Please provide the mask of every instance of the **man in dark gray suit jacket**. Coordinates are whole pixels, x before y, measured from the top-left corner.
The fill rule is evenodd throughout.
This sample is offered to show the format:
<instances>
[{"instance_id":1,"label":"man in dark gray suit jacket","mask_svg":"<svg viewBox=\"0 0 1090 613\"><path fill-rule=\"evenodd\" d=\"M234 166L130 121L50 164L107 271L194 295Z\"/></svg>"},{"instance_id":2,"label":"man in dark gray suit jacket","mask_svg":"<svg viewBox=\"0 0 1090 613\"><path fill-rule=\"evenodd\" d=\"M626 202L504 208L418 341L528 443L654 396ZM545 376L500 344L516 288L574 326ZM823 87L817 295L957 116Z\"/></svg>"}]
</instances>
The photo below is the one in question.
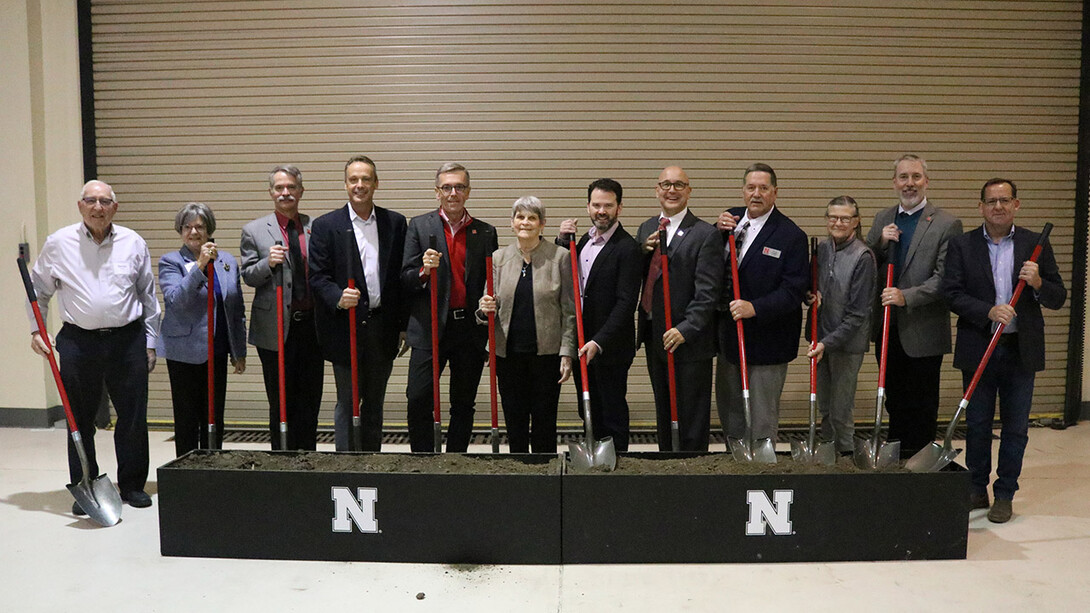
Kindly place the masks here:
<instances>
[{"instance_id":1,"label":"man in dark gray suit jacket","mask_svg":"<svg viewBox=\"0 0 1090 613\"><path fill-rule=\"evenodd\" d=\"M250 321L249 342L257 347L268 401L273 451L280 448L277 322L276 305L276 275L283 274L286 401L289 449L314 450L324 374L324 366L319 350L314 319L314 302L306 275L306 263L310 233L310 218L297 210L304 190L300 171L296 166L286 165L274 168L269 175L269 191L275 207L275 212L255 220L243 226L240 245L242 280L255 289Z\"/></svg>"},{"instance_id":2,"label":"man in dark gray suit jacket","mask_svg":"<svg viewBox=\"0 0 1090 613\"><path fill-rule=\"evenodd\" d=\"M661 451L671 451L671 415L668 388L667 351L675 355L680 449L684 451L707 451L709 441L713 359L716 353L715 310L723 268L722 239L714 226L700 219L687 208L691 188L687 174L680 167L670 166L660 173L656 191L662 212L642 223L638 230L637 239L644 251L644 279L640 302L637 342L644 344L655 399L658 443ZM659 228L667 230L672 328L666 329L661 272L653 263L659 256Z\"/></svg>"},{"instance_id":3,"label":"man in dark gray suit jacket","mask_svg":"<svg viewBox=\"0 0 1090 613\"><path fill-rule=\"evenodd\" d=\"M623 186L611 179L598 179L588 186L588 211L592 226L577 242L582 292L582 315L585 343L578 351L588 357L588 384L595 439L612 437L617 451L627 451L629 439L629 408L626 400L628 375L635 353L635 332L634 315L639 297L643 261L640 246L617 219L622 209ZM570 237L577 233L577 220L569 219L561 223L558 245L570 247ZM582 390L581 370L573 366L577 390ZM580 415L586 409L580 392L577 396Z\"/></svg>"},{"instance_id":4,"label":"man in dark gray suit jacket","mask_svg":"<svg viewBox=\"0 0 1090 613\"><path fill-rule=\"evenodd\" d=\"M410 309L406 340L411 349L406 395L410 445L413 452L442 451L434 449L433 424L433 397L430 291L430 270L437 269L437 299L440 370L450 362L450 421L447 433L447 452L466 452L472 432L476 396L486 358L487 329L477 325L473 314L486 286L486 258L499 248L494 226L471 216L464 206L470 194L470 178L468 170L460 164L446 163L436 173L435 194L439 205L436 210L415 217L409 221L401 267L401 281ZM432 236L436 241L435 250L428 248Z\"/></svg>"},{"instance_id":5,"label":"man in dark gray suit jacket","mask_svg":"<svg viewBox=\"0 0 1090 613\"><path fill-rule=\"evenodd\" d=\"M1006 325L967 408L966 465L971 475L970 505L974 509L989 508L987 489L991 478L992 435L997 393L1001 400L1000 410L1002 427L994 491L995 501L987 516L994 524L1009 521L1028 437L1028 423L1036 372L1045 368L1044 325L1041 308L1060 309L1067 296L1050 244L1046 242L1037 263L1029 261L1040 234L1014 225L1014 217L1020 206L1014 182L997 177L984 184L979 205L985 223L949 241L943 285L945 296L958 318L957 346L954 355L954 366L962 371L964 384L967 388L999 323ZM1028 284L1014 308L1007 305L1020 279Z\"/></svg>"},{"instance_id":6,"label":"man in dark gray suit jacket","mask_svg":"<svg viewBox=\"0 0 1090 613\"><path fill-rule=\"evenodd\" d=\"M877 257L881 291L877 307L892 306L886 378L886 408L889 414L889 440L900 440L902 457L910 457L935 438L939 397L940 372L943 356L951 350L950 317L941 289L948 240L962 233L961 221L930 203L925 196L929 183L926 162L918 156L907 154L896 160L893 184L901 204L882 210L876 215L866 241ZM888 260L894 263L894 286L886 289L884 281ZM880 309L874 318L876 343L880 344L882 313ZM881 358L881 346L876 346L876 357Z\"/></svg>"}]
</instances>

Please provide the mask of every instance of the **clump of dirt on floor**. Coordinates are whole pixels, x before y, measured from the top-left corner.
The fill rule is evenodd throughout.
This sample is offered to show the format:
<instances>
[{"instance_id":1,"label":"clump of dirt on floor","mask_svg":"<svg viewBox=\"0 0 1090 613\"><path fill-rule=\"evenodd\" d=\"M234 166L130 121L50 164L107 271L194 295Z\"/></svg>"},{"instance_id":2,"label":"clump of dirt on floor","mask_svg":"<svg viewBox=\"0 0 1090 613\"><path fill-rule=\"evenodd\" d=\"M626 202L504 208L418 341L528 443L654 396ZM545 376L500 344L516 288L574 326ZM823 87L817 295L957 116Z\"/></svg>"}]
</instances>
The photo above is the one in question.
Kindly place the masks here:
<instances>
[{"instance_id":1,"label":"clump of dirt on floor","mask_svg":"<svg viewBox=\"0 0 1090 613\"><path fill-rule=\"evenodd\" d=\"M298 471L374 473L469 474L532 474L555 475L560 473L560 459L555 457L543 462L541 458L521 459L510 456L478 456L454 454L350 453L311 452L281 452L233 450L229 451L201 451L192 453L172 463L170 467L188 469L277 471Z\"/></svg>"}]
</instances>

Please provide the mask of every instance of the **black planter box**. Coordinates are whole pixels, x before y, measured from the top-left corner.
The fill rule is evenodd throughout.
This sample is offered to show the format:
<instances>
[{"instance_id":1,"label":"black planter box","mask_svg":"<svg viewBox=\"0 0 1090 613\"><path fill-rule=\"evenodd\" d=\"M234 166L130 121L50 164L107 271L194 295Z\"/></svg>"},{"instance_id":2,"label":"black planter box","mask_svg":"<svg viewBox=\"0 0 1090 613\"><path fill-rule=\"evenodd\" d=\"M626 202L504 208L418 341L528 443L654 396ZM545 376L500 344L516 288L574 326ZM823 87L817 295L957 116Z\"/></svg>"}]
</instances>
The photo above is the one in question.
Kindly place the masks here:
<instances>
[{"instance_id":1,"label":"black planter box","mask_svg":"<svg viewBox=\"0 0 1090 613\"><path fill-rule=\"evenodd\" d=\"M963 468L953 463L944 472L924 474L898 473L759 475L679 475L567 474L563 479L564 563L684 563L849 561L931 559L965 559L967 543L969 475ZM669 458L677 455L654 453L623 453L620 457Z\"/></svg>"},{"instance_id":2,"label":"black planter box","mask_svg":"<svg viewBox=\"0 0 1090 613\"><path fill-rule=\"evenodd\" d=\"M560 475L508 474L337 473L314 471L280 471L177 468L178 459L157 469L161 555L242 558L443 563L561 564ZM528 455L518 458L527 463L547 463L557 456ZM228 451L196 451L191 453L232 453Z\"/></svg>"}]
</instances>

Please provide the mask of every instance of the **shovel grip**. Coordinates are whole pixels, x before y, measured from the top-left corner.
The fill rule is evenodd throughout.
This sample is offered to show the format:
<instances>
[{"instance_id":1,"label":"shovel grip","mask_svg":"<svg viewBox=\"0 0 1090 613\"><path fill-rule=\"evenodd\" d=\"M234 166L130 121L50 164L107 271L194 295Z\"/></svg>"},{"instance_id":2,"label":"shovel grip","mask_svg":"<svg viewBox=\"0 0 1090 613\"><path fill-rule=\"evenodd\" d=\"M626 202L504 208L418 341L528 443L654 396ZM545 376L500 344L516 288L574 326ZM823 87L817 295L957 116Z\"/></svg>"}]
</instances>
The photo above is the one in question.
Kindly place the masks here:
<instances>
[{"instance_id":1,"label":"shovel grip","mask_svg":"<svg viewBox=\"0 0 1090 613\"><path fill-rule=\"evenodd\" d=\"M26 261L22 257L18 257L17 260L18 265L26 293L28 301L32 303L37 303L36 293L28 270Z\"/></svg>"}]
</instances>

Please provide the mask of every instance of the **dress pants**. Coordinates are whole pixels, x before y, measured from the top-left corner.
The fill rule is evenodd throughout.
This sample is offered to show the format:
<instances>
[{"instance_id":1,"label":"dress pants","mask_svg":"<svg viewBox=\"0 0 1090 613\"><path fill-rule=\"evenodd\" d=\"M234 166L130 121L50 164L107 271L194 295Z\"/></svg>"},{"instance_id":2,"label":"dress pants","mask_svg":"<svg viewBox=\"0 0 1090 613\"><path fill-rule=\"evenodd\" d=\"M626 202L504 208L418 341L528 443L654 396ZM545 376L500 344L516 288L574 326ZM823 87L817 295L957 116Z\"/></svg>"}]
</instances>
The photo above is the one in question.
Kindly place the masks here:
<instances>
[{"instance_id":1,"label":"dress pants","mask_svg":"<svg viewBox=\"0 0 1090 613\"><path fill-rule=\"evenodd\" d=\"M787 371L787 363L767 365L747 365L750 402L752 435L755 440L770 438L775 444L778 434L779 406ZM740 367L730 362L724 355L720 354L717 364L716 374L717 388L717 407L721 423L725 433L729 438L744 439L746 429Z\"/></svg>"},{"instance_id":2,"label":"dress pants","mask_svg":"<svg viewBox=\"0 0 1090 613\"><path fill-rule=\"evenodd\" d=\"M630 431L629 408L626 400L628 372L632 363L623 364L601 363L599 358L588 363L588 375L593 433L596 441L611 436L617 451L628 451ZM578 361L573 361L573 373L577 393L579 414L582 418L585 410L582 391L582 376Z\"/></svg>"},{"instance_id":3,"label":"dress pants","mask_svg":"<svg viewBox=\"0 0 1090 613\"><path fill-rule=\"evenodd\" d=\"M467 450L472 431L476 397L487 353L477 340L477 324L471 312L457 321L450 313L439 346L439 366L441 374L448 362L450 367L449 393L450 397L449 418L445 451L461 453ZM410 444L412 452L434 452L434 431L432 354L430 345L426 348L413 348L410 357L406 395Z\"/></svg>"},{"instance_id":4,"label":"dress pants","mask_svg":"<svg viewBox=\"0 0 1090 613\"><path fill-rule=\"evenodd\" d=\"M194 364L167 359L167 366L170 383L174 422L176 457L198 448L208 449L207 425L208 415L208 392L207 362ZM214 355L214 397L216 437L215 443L218 450L222 448L228 353Z\"/></svg>"},{"instance_id":5,"label":"dress pants","mask_svg":"<svg viewBox=\"0 0 1090 613\"><path fill-rule=\"evenodd\" d=\"M863 359L863 353L851 353L836 351L825 351L821 360L817 365L817 402L821 418L820 427L822 441L834 441L837 453L854 452L854 412L859 370Z\"/></svg>"},{"instance_id":6,"label":"dress pants","mask_svg":"<svg viewBox=\"0 0 1090 613\"><path fill-rule=\"evenodd\" d=\"M675 372L680 451L708 451L710 428L710 411L712 384L712 359L685 362L675 361ZM652 385L656 409L657 438L660 451L672 451L671 417L668 382L668 368L666 352L660 347L653 349L645 344L648 370Z\"/></svg>"},{"instance_id":7,"label":"dress pants","mask_svg":"<svg viewBox=\"0 0 1090 613\"><path fill-rule=\"evenodd\" d=\"M381 450L385 395L396 349L382 345L386 335L386 318L396 316L383 310L376 309L371 311L365 324L359 325L357 331L357 353L362 451L377 452ZM334 409L335 446L336 451L347 451L351 449L352 415L352 389L350 362L340 363L334 362L333 369L337 394L337 402Z\"/></svg>"},{"instance_id":8,"label":"dress pants","mask_svg":"<svg viewBox=\"0 0 1090 613\"><path fill-rule=\"evenodd\" d=\"M557 355L541 355L514 353L504 357L497 357L497 380L511 453L557 453L557 409L561 387L559 382L561 357Z\"/></svg>"},{"instance_id":9,"label":"dress pants","mask_svg":"<svg viewBox=\"0 0 1090 613\"><path fill-rule=\"evenodd\" d=\"M288 450L315 450L318 417L323 389L324 365L318 344L312 313L307 313L291 323L284 345L285 359L285 379ZM258 351L269 408L271 441L273 450L280 450L278 364L278 351L263 349L259 347Z\"/></svg>"},{"instance_id":10,"label":"dress pants","mask_svg":"<svg viewBox=\"0 0 1090 613\"><path fill-rule=\"evenodd\" d=\"M122 494L144 490L149 468L148 433L147 428L148 371L146 348L146 335L142 319L122 327L87 331L67 322L55 338L56 350L59 355L61 376L89 463L89 478L100 475L95 450L94 438L95 430L94 421L105 383L118 417L114 433L115 451L118 465L117 484ZM68 455L71 481L76 484L82 477L82 470L74 444L69 436Z\"/></svg>"},{"instance_id":11,"label":"dress pants","mask_svg":"<svg viewBox=\"0 0 1090 613\"><path fill-rule=\"evenodd\" d=\"M997 393L1000 403L1001 432L996 481L992 484L995 499L1013 500L1022 467L1024 452L1028 442L1028 425L1035 379L1035 373L1022 365L1015 333L1003 336L993 353L966 410L968 430L966 442L966 465L970 472L972 492L986 493L992 469L992 435ZM975 370L962 370L964 388L967 388Z\"/></svg>"},{"instance_id":12,"label":"dress pants","mask_svg":"<svg viewBox=\"0 0 1090 613\"><path fill-rule=\"evenodd\" d=\"M913 358L904 353L896 327L891 325L889 339L886 378L886 409L889 415L889 429L888 440L901 442L901 458L908 458L935 440L939 399L940 372L943 359L942 355ZM880 361L880 348L875 357Z\"/></svg>"}]
</instances>

